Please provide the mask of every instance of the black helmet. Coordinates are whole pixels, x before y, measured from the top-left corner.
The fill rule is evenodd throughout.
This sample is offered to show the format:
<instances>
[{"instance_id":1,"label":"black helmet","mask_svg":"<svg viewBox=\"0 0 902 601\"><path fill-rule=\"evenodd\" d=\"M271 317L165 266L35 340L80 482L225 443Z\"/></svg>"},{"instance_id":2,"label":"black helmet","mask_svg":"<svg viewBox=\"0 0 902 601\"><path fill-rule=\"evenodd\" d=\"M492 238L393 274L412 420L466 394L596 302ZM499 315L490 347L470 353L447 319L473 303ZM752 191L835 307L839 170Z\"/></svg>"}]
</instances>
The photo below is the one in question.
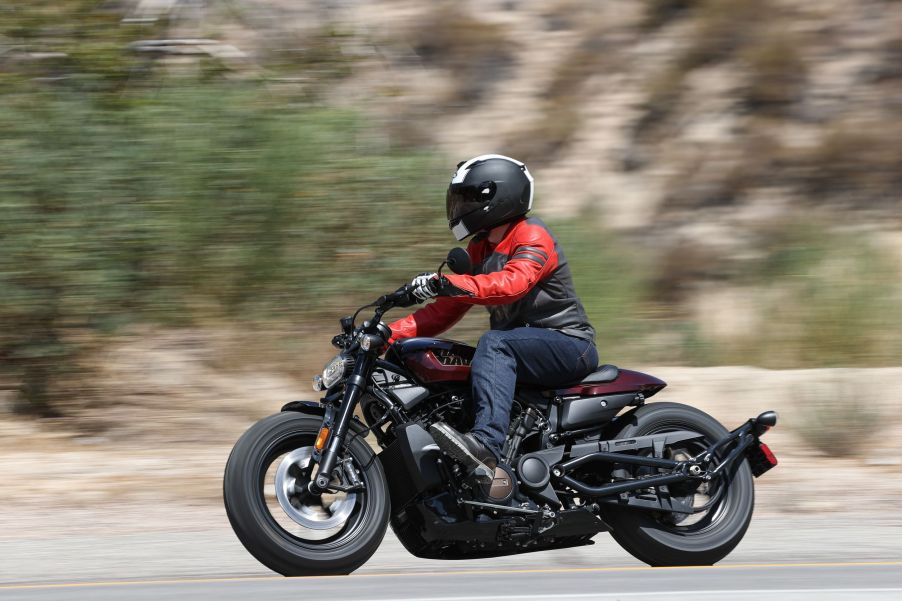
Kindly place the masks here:
<instances>
[{"instance_id":1,"label":"black helmet","mask_svg":"<svg viewBox=\"0 0 902 601\"><path fill-rule=\"evenodd\" d=\"M459 163L448 189L446 199L449 227L459 241L472 234L502 224L528 212L532 208L533 192L533 178L523 163L502 155L487 154Z\"/></svg>"}]
</instances>

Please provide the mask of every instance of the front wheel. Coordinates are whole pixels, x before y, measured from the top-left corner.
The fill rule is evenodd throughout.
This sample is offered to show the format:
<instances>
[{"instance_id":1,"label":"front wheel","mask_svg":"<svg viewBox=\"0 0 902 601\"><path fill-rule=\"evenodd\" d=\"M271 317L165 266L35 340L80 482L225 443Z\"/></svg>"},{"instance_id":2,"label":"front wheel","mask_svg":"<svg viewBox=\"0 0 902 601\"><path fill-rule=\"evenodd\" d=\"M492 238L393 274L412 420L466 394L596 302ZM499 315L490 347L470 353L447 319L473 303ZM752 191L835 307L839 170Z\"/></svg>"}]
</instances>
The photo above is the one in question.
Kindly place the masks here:
<instances>
[{"instance_id":1,"label":"front wheel","mask_svg":"<svg viewBox=\"0 0 902 601\"><path fill-rule=\"evenodd\" d=\"M687 514L659 513L611 506L604 515L612 526L612 535L621 546L636 558L653 566L711 565L726 557L741 540L750 524L754 503L754 482L748 463L745 459L734 463L731 471L710 483L670 485L667 494L681 498L699 511ZM704 436L700 441L687 441L665 449L668 458L685 460L701 452L704 448L727 435L728 431L713 417L695 408L675 403L653 403L642 407L633 414L628 423L615 437L621 439L680 430L696 431ZM632 473L632 477L650 474Z\"/></svg>"},{"instance_id":2,"label":"front wheel","mask_svg":"<svg viewBox=\"0 0 902 601\"><path fill-rule=\"evenodd\" d=\"M272 570L287 576L333 575L350 573L366 562L380 545L387 527L389 512L387 483L382 467L365 441L349 432L350 442L339 473L332 483L348 488L351 470L363 485L363 490L327 493L317 497L305 494L306 485L316 473L312 460L314 442L321 425L321 419L300 413L284 412L263 419L245 432L235 445L226 465L223 488L225 508L232 527L245 548L257 559Z\"/></svg>"}]
</instances>

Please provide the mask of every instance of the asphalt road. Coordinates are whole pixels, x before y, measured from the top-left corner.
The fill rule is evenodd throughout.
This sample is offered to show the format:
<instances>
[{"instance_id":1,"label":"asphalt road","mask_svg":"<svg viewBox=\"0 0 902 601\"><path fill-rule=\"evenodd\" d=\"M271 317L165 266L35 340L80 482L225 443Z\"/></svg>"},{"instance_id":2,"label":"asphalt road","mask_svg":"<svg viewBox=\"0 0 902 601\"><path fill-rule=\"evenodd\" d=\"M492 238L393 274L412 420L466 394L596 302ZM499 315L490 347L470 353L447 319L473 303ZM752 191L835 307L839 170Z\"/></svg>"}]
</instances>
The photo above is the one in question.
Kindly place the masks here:
<instances>
[{"instance_id":1,"label":"asphalt road","mask_svg":"<svg viewBox=\"0 0 902 601\"><path fill-rule=\"evenodd\" d=\"M271 601L306 599L425 601L527 601L543 599L568 600L640 600L662 595L669 599L715 599L744 600L776 599L788 601L816 600L902 600L902 561L852 564L759 564L719 566L703 568L598 568L499 570L365 574L348 576L293 579L274 577L260 577L31 585L8 585L0 587L0 598L11 601L82 601L175 599L179 600L214 599L221 601L260 599Z\"/></svg>"},{"instance_id":2,"label":"asphalt road","mask_svg":"<svg viewBox=\"0 0 902 601\"><path fill-rule=\"evenodd\" d=\"M648 568L627 554L608 535L599 535L592 546L483 560L433 561L411 557L390 532L377 552L354 576L331 578L284 579L257 563L239 544L219 508L164 507L167 522L183 524L180 530L151 528L149 514L134 513L131 529L101 522L94 513L69 512L60 529L31 529L11 514L0 515L0 567L0 600L47 601L126 600L261 599L408 600L455 601L459 599L502 601L544 599L647 599L662 593L669 599L778 599L782 600L881 599L902 600L902 519L892 515L837 514L757 516L743 541L721 564L712 568Z\"/></svg>"}]
</instances>

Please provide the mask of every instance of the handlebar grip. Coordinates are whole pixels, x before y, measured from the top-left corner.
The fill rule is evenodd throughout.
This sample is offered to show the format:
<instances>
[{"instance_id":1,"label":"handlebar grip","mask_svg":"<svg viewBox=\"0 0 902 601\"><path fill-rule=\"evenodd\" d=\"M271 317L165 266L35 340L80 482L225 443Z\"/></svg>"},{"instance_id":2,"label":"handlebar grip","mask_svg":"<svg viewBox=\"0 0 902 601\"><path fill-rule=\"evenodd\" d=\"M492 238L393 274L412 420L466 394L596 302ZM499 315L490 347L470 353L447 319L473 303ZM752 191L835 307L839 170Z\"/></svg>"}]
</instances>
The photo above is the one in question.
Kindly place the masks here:
<instances>
[{"instance_id":1,"label":"handlebar grip","mask_svg":"<svg viewBox=\"0 0 902 601\"><path fill-rule=\"evenodd\" d=\"M420 300L413 296L411 293L413 286L409 284L406 284L393 293L390 296L393 301L395 306L400 307L410 307L420 302Z\"/></svg>"},{"instance_id":2,"label":"handlebar grip","mask_svg":"<svg viewBox=\"0 0 902 601\"><path fill-rule=\"evenodd\" d=\"M381 306L388 304L395 307L409 307L422 302L411 294L413 288L410 284L406 284L394 292L380 297L374 304Z\"/></svg>"}]
</instances>

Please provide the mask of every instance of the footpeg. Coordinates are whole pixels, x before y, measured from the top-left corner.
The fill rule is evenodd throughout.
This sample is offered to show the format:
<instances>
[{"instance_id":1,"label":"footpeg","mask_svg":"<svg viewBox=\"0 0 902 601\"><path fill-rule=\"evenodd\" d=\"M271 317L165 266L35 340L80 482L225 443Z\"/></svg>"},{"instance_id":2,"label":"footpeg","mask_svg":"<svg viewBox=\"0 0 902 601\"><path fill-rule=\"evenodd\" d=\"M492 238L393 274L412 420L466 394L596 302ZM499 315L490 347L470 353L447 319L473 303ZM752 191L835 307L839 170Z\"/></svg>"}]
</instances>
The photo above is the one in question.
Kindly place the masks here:
<instances>
[{"instance_id":1,"label":"footpeg","mask_svg":"<svg viewBox=\"0 0 902 601\"><path fill-rule=\"evenodd\" d=\"M494 470L489 469L485 464L481 464L476 466L470 474L479 480L491 482L494 477Z\"/></svg>"}]
</instances>

